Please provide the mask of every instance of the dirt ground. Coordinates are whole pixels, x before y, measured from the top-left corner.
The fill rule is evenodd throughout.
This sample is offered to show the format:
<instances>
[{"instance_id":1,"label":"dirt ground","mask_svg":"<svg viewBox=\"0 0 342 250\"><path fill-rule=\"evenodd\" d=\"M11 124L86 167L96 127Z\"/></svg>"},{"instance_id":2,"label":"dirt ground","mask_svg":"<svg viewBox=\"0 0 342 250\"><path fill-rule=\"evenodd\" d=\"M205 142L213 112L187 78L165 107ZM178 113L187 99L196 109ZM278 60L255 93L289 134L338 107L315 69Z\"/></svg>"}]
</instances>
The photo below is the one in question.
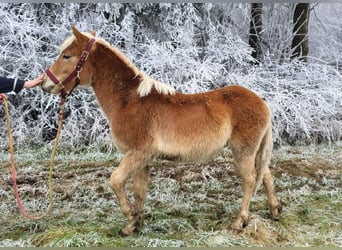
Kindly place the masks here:
<instances>
[{"instance_id":1,"label":"dirt ground","mask_svg":"<svg viewBox=\"0 0 342 250\"><path fill-rule=\"evenodd\" d=\"M120 237L118 231L127 223L120 211L113 193L108 184L110 174L118 164L121 156L117 154L104 153L64 154L59 152L53 174L54 200L54 209L49 217L36 221L31 221L20 215L14 198L8 153L4 152L0 153L1 160L0 165L0 199L1 203L0 228L0 246L159 246L338 246L342 246L342 197L342 148L340 144L300 147L283 147L274 151L271 167L277 194L284 206L281 221L272 221L269 217L266 198L262 187L251 202L249 224L241 234L234 234L228 229L238 213L241 200L241 184L228 150L206 163L186 164L163 161L156 161L150 165L150 177L149 191L145 205L145 225L142 231L129 237ZM43 213L48 205L48 174L49 150L41 149L33 151L27 151L16 155L18 182L22 199L26 209L36 215Z\"/></svg>"}]
</instances>

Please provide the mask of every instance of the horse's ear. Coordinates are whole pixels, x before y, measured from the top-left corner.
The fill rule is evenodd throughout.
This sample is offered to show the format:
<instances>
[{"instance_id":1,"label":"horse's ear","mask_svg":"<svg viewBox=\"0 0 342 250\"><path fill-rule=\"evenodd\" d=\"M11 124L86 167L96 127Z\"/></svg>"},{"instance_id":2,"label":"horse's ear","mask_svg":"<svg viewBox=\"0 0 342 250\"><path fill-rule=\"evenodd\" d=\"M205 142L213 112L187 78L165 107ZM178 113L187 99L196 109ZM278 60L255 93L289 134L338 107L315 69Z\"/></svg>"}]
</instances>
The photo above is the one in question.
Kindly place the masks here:
<instances>
[{"instance_id":1,"label":"horse's ear","mask_svg":"<svg viewBox=\"0 0 342 250\"><path fill-rule=\"evenodd\" d=\"M71 29L72 29L74 36L75 34L76 40L80 40L78 39L82 38L83 35L82 34L75 26L71 25Z\"/></svg>"},{"instance_id":2,"label":"horse's ear","mask_svg":"<svg viewBox=\"0 0 342 250\"><path fill-rule=\"evenodd\" d=\"M95 30L90 33L95 37L96 35L96 31Z\"/></svg>"}]
</instances>

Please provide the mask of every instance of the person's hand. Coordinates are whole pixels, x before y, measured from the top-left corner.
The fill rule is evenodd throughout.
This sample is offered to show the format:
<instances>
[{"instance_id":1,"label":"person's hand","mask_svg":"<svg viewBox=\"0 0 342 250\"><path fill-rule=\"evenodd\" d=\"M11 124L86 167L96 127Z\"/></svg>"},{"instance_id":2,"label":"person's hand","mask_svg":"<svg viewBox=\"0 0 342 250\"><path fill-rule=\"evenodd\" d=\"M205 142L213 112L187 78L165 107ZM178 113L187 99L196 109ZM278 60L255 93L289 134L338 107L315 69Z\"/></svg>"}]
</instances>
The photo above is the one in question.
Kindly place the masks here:
<instances>
[{"instance_id":1,"label":"person's hand","mask_svg":"<svg viewBox=\"0 0 342 250\"><path fill-rule=\"evenodd\" d=\"M45 77L45 73L42 73L38 78L31 80L29 80L25 82L23 87L27 89L30 88L36 87L37 85L41 84Z\"/></svg>"},{"instance_id":2,"label":"person's hand","mask_svg":"<svg viewBox=\"0 0 342 250\"><path fill-rule=\"evenodd\" d=\"M0 93L0 103L4 102L2 101L8 98L7 97L5 94Z\"/></svg>"}]
</instances>

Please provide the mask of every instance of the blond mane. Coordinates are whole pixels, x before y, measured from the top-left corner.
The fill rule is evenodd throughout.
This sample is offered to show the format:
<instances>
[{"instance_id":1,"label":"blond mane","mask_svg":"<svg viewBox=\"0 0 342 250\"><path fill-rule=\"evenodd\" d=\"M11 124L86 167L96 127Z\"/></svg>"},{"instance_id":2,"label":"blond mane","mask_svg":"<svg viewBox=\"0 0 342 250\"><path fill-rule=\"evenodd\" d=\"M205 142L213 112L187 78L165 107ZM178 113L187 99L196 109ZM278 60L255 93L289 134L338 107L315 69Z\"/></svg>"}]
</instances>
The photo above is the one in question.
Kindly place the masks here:
<instances>
[{"instance_id":1,"label":"blond mane","mask_svg":"<svg viewBox=\"0 0 342 250\"><path fill-rule=\"evenodd\" d=\"M126 64L129 69L131 69L134 74L142 79L137 89L137 92L140 97L143 97L149 95L154 87L158 93L166 95L171 94L169 95L174 95L176 91L173 87L165 83L156 80L151 78L146 75L133 64L130 59L125 56L120 50L112 46L108 42L101 38L95 37L90 33L82 32L82 34L90 38L95 38L97 43L99 43L105 46L111 50L120 60ZM76 36L72 35L63 42L60 47L60 54L75 41L75 37Z\"/></svg>"},{"instance_id":2,"label":"blond mane","mask_svg":"<svg viewBox=\"0 0 342 250\"><path fill-rule=\"evenodd\" d=\"M175 89L171 86L165 83L160 82L145 75L143 75L143 79L140 83L138 89L137 87L137 92L141 98L142 97L149 95L151 92L153 87L155 88L157 92L161 94L168 95L168 94L173 95L176 93Z\"/></svg>"}]
</instances>

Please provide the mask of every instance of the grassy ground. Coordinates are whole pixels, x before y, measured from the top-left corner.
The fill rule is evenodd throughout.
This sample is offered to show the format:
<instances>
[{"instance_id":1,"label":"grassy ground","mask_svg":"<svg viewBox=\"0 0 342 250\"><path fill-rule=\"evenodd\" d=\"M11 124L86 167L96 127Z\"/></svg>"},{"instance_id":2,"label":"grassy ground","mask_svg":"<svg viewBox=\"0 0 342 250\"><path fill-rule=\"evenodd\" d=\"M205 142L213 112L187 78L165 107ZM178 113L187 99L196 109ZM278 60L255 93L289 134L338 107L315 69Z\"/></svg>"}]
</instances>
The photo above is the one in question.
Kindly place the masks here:
<instances>
[{"instance_id":1,"label":"grassy ground","mask_svg":"<svg viewBox=\"0 0 342 250\"><path fill-rule=\"evenodd\" d=\"M195 164L175 164L171 162L157 161L151 165L150 189L145 205L145 227L140 233L123 238L118 235L119 229L125 226L126 221L120 212L113 193L108 184L110 174L116 168L121 155L97 153L74 154L68 153L59 153L54 171L54 184L55 198L54 209L50 217L37 221L30 221L19 214L13 194L8 153L1 151L0 174L0 246L160 246L338 246L342 246L342 179L342 144L301 147L284 147L274 151L271 168L274 178L277 193L283 204L283 211L281 220L277 222L270 220L265 194L262 187L253 199L250 210L251 216L249 224L242 233L236 235L227 229L238 213L241 200L241 186L228 150L207 163ZM42 149L34 151L27 151L16 154L18 182L24 205L30 211L37 214L44 212L48 204L47 184L48 172L49 150Z\"/></svg>"}]
</instances>

